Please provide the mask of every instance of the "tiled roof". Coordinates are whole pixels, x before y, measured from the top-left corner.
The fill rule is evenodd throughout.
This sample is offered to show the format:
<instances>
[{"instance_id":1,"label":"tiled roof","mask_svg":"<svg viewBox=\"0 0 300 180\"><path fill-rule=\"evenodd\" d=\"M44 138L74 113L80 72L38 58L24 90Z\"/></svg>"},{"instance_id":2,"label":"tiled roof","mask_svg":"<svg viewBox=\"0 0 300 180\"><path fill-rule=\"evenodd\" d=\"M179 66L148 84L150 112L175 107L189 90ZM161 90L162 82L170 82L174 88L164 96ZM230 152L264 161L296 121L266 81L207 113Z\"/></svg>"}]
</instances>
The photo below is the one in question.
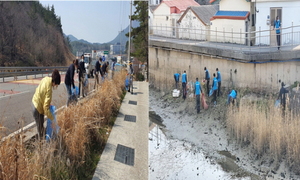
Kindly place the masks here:
<instances>
[{"instance_id":1,"label":"tiled roof","mask_svg":"<svg viewBox=\"0 0 300 180\"><path fill-rule=\"evenodd\" d=\"M198 17L203 23L208 24L210 23L210 18L215 15L218 10L219 10L219 6L217 5L202 5L204 6L196 7L192 6L191 8Z\"/></svg>"},{"instance_id":2,"label":"tiled roof","mask_svg":"<svg viewBox=\"0 0 300 180\"><path fill-rule=\"evenodd\" d=\"M192 0L165 0L161 2L164 3L170 7L174 7L178 8L181 12L186 10L189 6L200 6L196 1Z\"/></svg>"},{"instance_id":3,"label":"tiled roof","mask_svg":"<svg viewBox=\"0 0 300 180\"><path fill-rule=\"evenodd\" d=\"M156 8L158 5L149 5L150 11L153 12Z\"/></svg>"},{"instance_id":4,"label":"tiled roof","mask_svg":"<svg viewBox=\"0 0 300 180\"><path fill-rule=\"evenodd\" d=\"M185 16L188 11L191 10L203 24L210 24L210 18L214 15L215 15L219 8L219 5L203 5L201 6L192 6L188 8L178 21L179 22L183 21L182 20Z\"/></svg>"},{"instance_id":5,"label":"tiled roof","mask_svg":"<svg viewBox=\"0 0 300 180\"><path fill-rule=\"evenodd\" d=\"M242 20L246 19L249 16L250 12L248 11L218 11L213 17L213 19L237 19Z\"/></svg>"}]
</instances>

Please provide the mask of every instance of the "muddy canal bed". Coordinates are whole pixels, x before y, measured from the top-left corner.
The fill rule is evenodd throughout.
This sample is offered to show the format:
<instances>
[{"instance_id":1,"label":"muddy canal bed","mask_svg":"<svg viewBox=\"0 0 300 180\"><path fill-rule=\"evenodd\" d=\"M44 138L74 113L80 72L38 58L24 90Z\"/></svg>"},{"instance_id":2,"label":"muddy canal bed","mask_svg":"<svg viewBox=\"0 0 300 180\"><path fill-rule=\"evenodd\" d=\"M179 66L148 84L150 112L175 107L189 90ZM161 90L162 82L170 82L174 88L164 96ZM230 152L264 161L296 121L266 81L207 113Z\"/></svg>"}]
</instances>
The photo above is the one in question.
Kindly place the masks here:
<instances>
[{"instance_id":1,"label":"muddy canal bed","mask_svg":"<svg viewBox=\"0 0 300 180\"><path fill-rule=\"evenodd\" d=\"M150 123L149 142L149 174L150 180L155 180L159 179L164 180L171 179L169 180L178 179L204 179L208 180L221 179L219 180L233 179L250 180L251 178L244 175L244 177L238 177L234 170L238 169L236 165L232 159L232 164L227 164L227 158L229 157L224 156L224 158L217 159L210 157L199 147L189 142L176 139L168 138L166 135L167 127L160 123L156 125L155 121ZM154 112L150 112L150 114L155 114ZM224 170L226 168L227 172Z\"/></svg>"},{"instance_id":2,"label":"muddy canal bed","mask_svg":"<svg viewBox=\"0 0 300 180\"><path fill-rule=\"evenodd\" d=\"M225 180L233 179L246 180L267 180L298 179L296 175L291 175L284 163L271 164L269 160L271 155L258 159L256 153L251 152L251 148L238 144L232 136L226 127L225 116L226 109L222 108L222 104L226 103L221 101L217 107L211 107L207 110L201 110L200 114L196 114L195 103L194 99L187 98L185 101L181 98L174 98L168 94L163 94L150 89L149 106L150 106L149 143L149 180L164 179L168 180L179 179L177 180L186 179Z\"/></svg>"}]
</instances>

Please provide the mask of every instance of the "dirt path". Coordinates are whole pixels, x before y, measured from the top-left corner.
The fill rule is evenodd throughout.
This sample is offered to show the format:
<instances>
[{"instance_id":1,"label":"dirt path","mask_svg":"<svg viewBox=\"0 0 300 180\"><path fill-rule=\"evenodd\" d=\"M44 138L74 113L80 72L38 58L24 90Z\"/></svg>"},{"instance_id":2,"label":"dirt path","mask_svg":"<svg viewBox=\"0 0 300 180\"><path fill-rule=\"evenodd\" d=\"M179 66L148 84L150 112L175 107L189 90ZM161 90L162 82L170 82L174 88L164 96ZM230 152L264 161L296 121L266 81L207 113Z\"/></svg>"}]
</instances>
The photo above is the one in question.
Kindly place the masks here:
<instances>
[{"instance_id":1,"label":"dirt path","mask_svg":"<svg viewBox=\"0 0 300 180\"><path fill-rule=\"evenodd\" d=\"M189 145L195 148L190 150L203 154L205 158L210 160L210 162L219 164L225 172L230 172L232 179L299 179L300 177L290 174L284 163L278 163L270 162L268 155L261 158L258 158L256 154L252 153L249 146L242 147L236 142L227 129L225 120L226 116L226 110L225 106L226 98L225 96L219 98L218 106L214 107L210 106L208 110L201 109L201 113L197 115L195 107L195 99L191 98L188 98L184 101L181 97L177 98L173 98L171 94L166 94L150 89L150 98L149 96L150 111L153 111L162 118L165 128L161 128L167 138L171 139L173 144L177 141L189 143ZM210 98L206 101L210 104ZM166 178L170 180L175 178Z\"/></svg>"}]
</instances>

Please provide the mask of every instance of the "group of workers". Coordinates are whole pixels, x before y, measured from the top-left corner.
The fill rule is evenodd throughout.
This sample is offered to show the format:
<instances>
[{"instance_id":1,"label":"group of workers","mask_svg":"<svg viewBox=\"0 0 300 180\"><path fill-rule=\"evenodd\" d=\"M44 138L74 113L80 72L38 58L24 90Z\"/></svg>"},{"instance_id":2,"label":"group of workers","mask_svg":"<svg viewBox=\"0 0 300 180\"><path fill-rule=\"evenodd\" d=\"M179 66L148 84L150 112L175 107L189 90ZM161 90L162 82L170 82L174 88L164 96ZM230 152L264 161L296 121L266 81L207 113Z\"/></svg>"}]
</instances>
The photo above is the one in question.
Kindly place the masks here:
<instances>
[{"instance_id":1,"label":"group of workers","mask_svg":"<svg viewBox=\"0 0 300 180\"><path fill-rule=\"evenodd\" d=\"M43 78L36 89L32 99L33 116L37 125L38 137L40 139L45 136L44 119L45 114L52 122L54 118L50 110L50 106L52 99L52 91L57 89L58 85L60 85L61 81L61 76L58 70L56 68L52 73L51 77L47 77ZM68 96L67 102L67 106L72 102L74 94L75 86L74 80L75 70L77 70L78 76L79 86L76 98L77 100L77 96L80 96L80 91L83 98L86 92L84 92L84 86L86 86L85 81L87 77L86 72L84 61L84 56L82 55L80 60L76 59L72 61L74 62L69 66L65 76L65 80L64 81L66 88ZM101 56L97 62L96 61L94 75L95 73L95 82L94 89L98 83L99 85L99 73L103 81L107 77L109 62L102 62Z\"/></svg>"},{"instance_id":2,"label":"group of workers","mask_svg":"<svg viewBox=\"0 0 300 180\"><path fill-rule=\"evenodd\" d=\"M204 66L205 77L203 81L201 82L206 83L206 89L208 97L212 96L213 94L213 98L212 101L215 106L217 103L217 96L220 96L221 92L221 80L222 82L221 74L218 68L216 68L216 73L213 73L213 79L211 89L210 88L210 74L207 68L205 67ZM205 101L205 96L201 87L201 83L199 81L198 76L195 83L194 84L194 90L193 94L196 99L196 105L197 113L200 113L200 95L202 95L202 101ZM286 95L289 91L285 88L285 85L282 81L281 86L281 88L279 92L278 101L280 101L281 107L282 105L283 110L285 110L286 102ZM181 74L182 90L182 95L183 99L186 99L187 91L187 75L185 69L182 75ZM237 91L233 89L231 90L230 90L227 96L227 101L226 103L227 105L231 103L234 104L237 97ZM180 73L176 73L174 74L175 84L175 88L178 89L178 85L180 77ZM203 107L207 106L205 102L201 102Z\"/></svg>"}]
</instances>

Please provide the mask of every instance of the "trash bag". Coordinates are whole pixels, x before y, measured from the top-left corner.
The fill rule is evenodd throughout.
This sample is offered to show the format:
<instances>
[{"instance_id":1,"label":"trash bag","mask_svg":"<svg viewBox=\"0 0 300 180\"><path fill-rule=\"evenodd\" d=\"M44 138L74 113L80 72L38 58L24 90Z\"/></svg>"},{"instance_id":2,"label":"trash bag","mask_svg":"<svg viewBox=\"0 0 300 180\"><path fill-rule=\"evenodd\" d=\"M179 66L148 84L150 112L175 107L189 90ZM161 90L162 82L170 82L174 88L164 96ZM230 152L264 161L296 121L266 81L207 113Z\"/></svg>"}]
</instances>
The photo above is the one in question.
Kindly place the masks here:
<instances>
[{"instance_id":1,"label":"trash bag","mask_svg":"<svg viewBox=\"0 0 300 180\"><path fill-rule=\"evenodd\" d=\"M126 91L130 92L130 80L131 79L127 78L126 77L125 84Z\"/></svg>"},{"instance_id":2,"label":"trash bag","mask_svg":"<svg viewBox=\"0 0 300 180\"><path fill-rule=\"evenodd\" d=\"M212 90L214 89L210 89L209 93L209 97L212 96L214 91Z\"/></svg>"},{"instance_id":3,"label":"trash bag","mask_svg":"<svg viewBox=\"0 0 300 180\"><path fill-rule=\"evenodd\" d=\"M46 136L46 141L48 142L52 139L56 137L59 132L60 127L58 125L56 119L56 115L55 113L56 107L52 105L50 105L50 111L52 114L54 118L52 122L48 117L47 119Z\"/></svg>"},{"instance_id":4,"label":"trash bag","mask_svg":"<svg viewBox=\"0 0 300 180\"><path fill-rule=\"evenodd\" d=\"M275 106L276 108L280 107L280 103L281 103L280 99L279 99L275 101Z\"/></svg>"},{"instance_id":5,"label":"trash bag","mask_svg":"<svg viewBox=\"0 0 300 180\"><path fill-rule=\"evenodd\" d=\"M72 94L69 99L67 105L68 106L70 104L76 104L78 101L79 94L79 90L78 85L77 87L76 85L74 89L72 89Z\"/></svg>"},{"instance_id":6,"label":"trash bag","mask_svg":"<svg viewBox=\"0 0 300 180\"><path fill-rule=\"evenodd\" d=\"M206 94L202 93L201 98L201 102L203 109L206 109L204 110L208 109L208 106L206 102L205 95Z\"/></svg>"},{"instance_id":7,"label":"trash bag","mask_svg":"<svg viewBox=\"0 0 300 180\"><path fill-rule=\"evenodd\" d=\"M79 87L77 86L76 85L74 89L72 89L72 95L78 96L79 94Z\"/></svg>"}]
</instances>

